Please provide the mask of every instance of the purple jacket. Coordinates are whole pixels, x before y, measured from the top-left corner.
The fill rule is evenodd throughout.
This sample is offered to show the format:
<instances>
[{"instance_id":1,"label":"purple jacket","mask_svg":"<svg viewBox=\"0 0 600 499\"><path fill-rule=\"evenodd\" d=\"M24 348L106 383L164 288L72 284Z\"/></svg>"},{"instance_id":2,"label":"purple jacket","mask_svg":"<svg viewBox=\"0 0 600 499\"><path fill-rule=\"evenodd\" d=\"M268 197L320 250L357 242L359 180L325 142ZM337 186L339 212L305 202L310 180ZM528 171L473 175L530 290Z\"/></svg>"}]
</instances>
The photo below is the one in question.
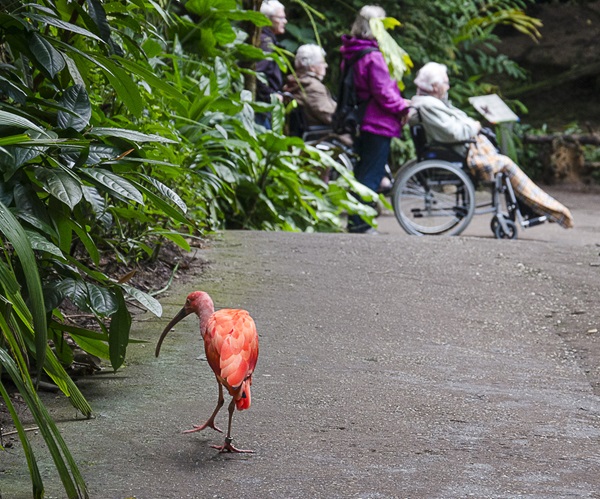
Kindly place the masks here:
<instances>
[{"instance_id":1,"label":"purple jacket","mask_svg":"<svg viewBox=\"0 0 600 499\"><path fill-rule=\"evenodd\" d=\"M366 54L354 64L354 82L358 98L362 100L369 100L360 130L387 137L400 137L402 129L401 119L408 111L408 104L402 97L396 81L391 79L385 59L380 51L375 51ZM343 34L341 51L343 63L351 58L353 54L365 48L372 47L378 48L377 41L351 37Z\"/></svg>"}]
</instances>

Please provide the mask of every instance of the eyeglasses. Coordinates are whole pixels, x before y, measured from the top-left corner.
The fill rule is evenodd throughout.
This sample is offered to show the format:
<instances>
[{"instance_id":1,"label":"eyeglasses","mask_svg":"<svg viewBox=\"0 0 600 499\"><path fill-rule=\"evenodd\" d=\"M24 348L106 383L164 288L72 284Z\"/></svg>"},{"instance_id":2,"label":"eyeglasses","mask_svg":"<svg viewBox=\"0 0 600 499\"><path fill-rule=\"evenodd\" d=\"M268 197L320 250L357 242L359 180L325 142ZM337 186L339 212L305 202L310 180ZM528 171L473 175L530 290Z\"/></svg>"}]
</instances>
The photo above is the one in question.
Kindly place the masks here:
<instances>
[{"instance_id":1,"label":"eyeglasses","mask_svg":"<svg viewBox=\"0 0 600 499\"><path fill-rule=\"evenodd\" d=\"M288 19L285 17L287 16L272 16L271 19L284 20Z\"/></svg>"}]
</instances>

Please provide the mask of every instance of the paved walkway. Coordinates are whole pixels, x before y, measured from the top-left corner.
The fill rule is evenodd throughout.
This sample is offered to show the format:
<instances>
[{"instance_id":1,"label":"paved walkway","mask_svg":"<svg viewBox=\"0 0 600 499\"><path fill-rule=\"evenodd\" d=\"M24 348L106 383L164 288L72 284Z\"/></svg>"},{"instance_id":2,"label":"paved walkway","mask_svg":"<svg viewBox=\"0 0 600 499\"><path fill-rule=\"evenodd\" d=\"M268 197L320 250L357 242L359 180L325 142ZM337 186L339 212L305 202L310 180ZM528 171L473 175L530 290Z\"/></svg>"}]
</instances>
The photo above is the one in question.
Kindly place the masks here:
<instances>
[{"instance_id":1,"label":"paved walkway","mask_svg":"<svg viewBox=\"0 0 600 499\"><path fill-rule=\"evenodd\" d=\"M579 356L563 338L569 332L594 341L600 318L598 302L600 223L597 207L575 196L571 200L577 227L569 234L555 225L533 228L519 241L496 241L487 234L453 238L416 238L396 231L380 236L238 232L225 233L211 248L198 254L212 264L185 286L175 284L163 301L165 315L161 320L144 315L137 319L133 336L150 342L131 345L126 369L82 380L79 384L94 406L96 419L79 421L62 397L47 400L86 477L92 498L438 498L600 498L600 399L594 393ZM218 306L248 308L259 326L261 346L250 410L234 414L234 444L257 451L252 455L218 455L208 445L222 442L222 436L210 430L185 436L180 432L206 419L216 403L216 383L202 355L197 321L190 316L166 338L159 360L152 355L159 333L194 288L209 291ZM17 446L0 456L0 488L2 499L29 498L23 460ZM40 451L49 497L64 497L47 457ZM216 422L226 425L225 411Z\"/></svg>"}]
</instances>

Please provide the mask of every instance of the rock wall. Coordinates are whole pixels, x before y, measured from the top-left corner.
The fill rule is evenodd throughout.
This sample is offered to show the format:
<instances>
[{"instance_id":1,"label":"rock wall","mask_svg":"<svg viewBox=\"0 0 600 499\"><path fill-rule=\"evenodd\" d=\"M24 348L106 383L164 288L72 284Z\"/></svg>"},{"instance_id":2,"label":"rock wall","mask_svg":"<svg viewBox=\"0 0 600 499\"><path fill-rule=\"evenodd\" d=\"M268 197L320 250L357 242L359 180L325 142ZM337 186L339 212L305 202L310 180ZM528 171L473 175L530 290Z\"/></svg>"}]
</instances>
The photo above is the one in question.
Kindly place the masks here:
<instances>
[{"instance_id":1,"label":"rock wall","mask_svg":"<svg viewBox=\"0 0 600 499\"><path fill-rule=\"evenodd\" d=\"M531 6L527 12L530 16L539 18L544 25L540 30L542 37L538 43L513 29L504 31L499 49L530 72L532 84L542 84L542 86L526 92L515 88L516 93L512 95L525 103L531 113L523 119L535 125L547 124L556 129L563 128L570 123L577 122L596 130L600 128L600 1L579 4L540 4Z\"/></svg>"}]
</instances>

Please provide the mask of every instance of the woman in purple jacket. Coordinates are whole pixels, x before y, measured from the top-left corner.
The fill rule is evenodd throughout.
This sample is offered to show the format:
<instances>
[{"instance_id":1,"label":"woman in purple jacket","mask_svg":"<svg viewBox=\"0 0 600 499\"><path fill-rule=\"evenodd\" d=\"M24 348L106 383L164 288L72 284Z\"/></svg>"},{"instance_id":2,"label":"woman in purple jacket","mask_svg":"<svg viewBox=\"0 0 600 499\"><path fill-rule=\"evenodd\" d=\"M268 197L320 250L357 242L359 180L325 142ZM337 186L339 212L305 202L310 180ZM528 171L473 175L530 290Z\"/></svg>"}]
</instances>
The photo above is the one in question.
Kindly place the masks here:
<instances>
[{"instance_id":1,"label":"woman in purple jacket","mask_svg":"<svg viewBox=\"0 0 600 499\"><path fill-rule=\"evenodd\" d=\"M359 137L355 141L355 149L360 158L354 172L356 180L374 191L378 188L384 175L392 137L399 137L411 102L403 99L396 81L391 79L386 61L380 51L376 50L365 54L354 64L354 81L358 100L368 101L364 117L361 124ZM342 67L356 53L367 48L379 48L369 24L369 19L387 17L384 8L368 5L361 9L351 29L351 35L342 35ZM348 223L348 231L354 233L376 234L376 230L356 215L350 215Z\"/></svg>"}]
</instances>

